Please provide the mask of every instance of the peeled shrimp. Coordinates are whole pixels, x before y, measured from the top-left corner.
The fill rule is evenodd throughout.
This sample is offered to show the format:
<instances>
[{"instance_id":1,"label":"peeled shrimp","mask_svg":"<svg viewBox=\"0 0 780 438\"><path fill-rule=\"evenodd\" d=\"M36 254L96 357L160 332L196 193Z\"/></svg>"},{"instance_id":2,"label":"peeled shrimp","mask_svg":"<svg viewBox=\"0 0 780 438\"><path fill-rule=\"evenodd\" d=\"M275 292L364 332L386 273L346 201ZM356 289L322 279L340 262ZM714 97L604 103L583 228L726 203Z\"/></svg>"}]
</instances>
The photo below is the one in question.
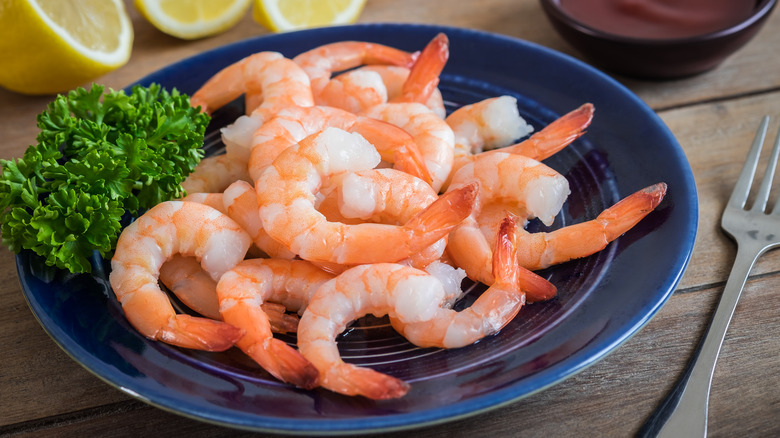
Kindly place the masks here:
<instances>
[{"instance_id":1,"label":"peeled shrimp","mask_svg":"<svg viewBox=\"0 0 780 438\"><path fill-rule=\"evenodd\" d=\"M491 98L458 108L446 118L446 122L453 130L455 137L455 153L457 157L473 155L488 150L508 146L514 141L529 134L534 129L520 116L517 105L517 99L511 96L506 95Z\"/></svg>"},{"instance_id":2,"label":"peeled shrimp","mask_svg":"<svg viewBox=\"0 0 780 438\"><path fill-rule=\"evenodd\" d=\"M411 69L399 66L383 66L375 65L362 67L358 70L373 71L380 75L387 91L387 97L388 101L400 101L402 94L403 86L407 81L410 75ZM431 111L442 119L446 118L446 111L441 92L438 88L434 88L429 98L423 102Z\"/></svg>"},{"instance_id":3,"label":"peeled shrimp","mask_svg":"<svg viewBox=\"0 0 780 438\"><path fill-rule=\"evenodd\" d=\"M246 57L226 67L217 73L192 95L190 102L193 107L201 107L203 111L210 113L246 93L256 93L262 95L261 111L274 111L289 106L312 106L313 102L309 77L296 63L277 52L259 52Z\"/></svg>"},{"instance_id":4,"label":"peeled shrimp","mask_svg":"<svg viewBox=\"0 0 780 438\"><path fill-rule=\"evenodd\" d=\"M111 261L112 269L109 280L129 322L146 337L188 348L216 351L226 350L242 336L242 330L225 323L204 318L175 313L167 295L161 290L158 283L159 269L164 262L177 253L197 257L203 268L215 280L243 259L251 242L249 236L232 220L217 210L199 203L175 201L167 201L153 207L124 229L119 238Z\"/></svg>"},{"instance_id":5,"label":"peeled shrimp","mask_svg":"<svg viewBox=\"0 0 780 438\"><path fill-rule=\"evenodd\" d=\"M203 158L195 168L182 183L182 187L189 193L204 192L219 192L223 190L231 183L237 180L249 180L249 175L246 163L233 159L225 154Z\"/></svg>"},{"instance_id":6,"label":"peeled shrimp","mask_svg":"<svg viewBox=\"0 0 780 438\"><path fill-rule=\"evenodd\" d=\"M371 142L384 160L393 163L396 168L429 181L430 176L422 156L411 135L400 128L391 124L367 117L359 116L340 109L328 107L313 107L303 108L295 107L281 111L271 120L263 125L253 134L252 147L249 162L249 173L253 180L257 179L264 168L271 164L280 153L309 136L329 127L333 127L352 132L358 132Z\"/></svg>"},{"instance_id":7,"label":"peeled shrimp","mask_svg":"<svg viewBox=\"0 0 780 438\"><path fill-rule=\"evenodd\" d=\"M219 303L216 290L217 282L204 271L195 257L186 257L177 254L165 262L160 269L160 281L185 305L198 313L212 319L223 320L219 310ZM297 331L298 317L286 313L286 307L280 304L265 302L260 305L267 316L272 330L277 333L292 333Z\"/></svg>"},{"instance_id":8,"label":"peeled shrimp","mask_svg":"<svg viewBox=\"0 0 780 438\"><path fill-rule=\"evenodd\" d=\"M333 73L344 71L363 65L379 64L384 65L395 65L411 67L415 60L416 56L407 52L381 44L357 41L343 41L320 46L298 55L292 59L307 73L310 79L311 87L316 100L330 81Z\"/></svg>"},{"instance_id":9,"label":"peeled shrimp","mask_svg":"<svg viewBox=\"0 0 780 438\"><path fill-rule=\"evenodd\" d=\"M236 342L237 346L277 379L309 389L317 386L319 372L316 368L297 351L279 339L274 338L267 314L263 310L261 305L269 299L290 303L309 303L309 298L320 285L333 277L308 262L299 260L259 259L249 259L242 262L221 277L216 287L220 312L225 321L245 330L245 335Z\"/></svg>"},{"instance_id":10,"label":"peeled shrimp","mask_svg":"<svg viewBox=\"0 0 780 438\"><path fill-rule=\"evenodd\" d=\"M454 157L454 134L449 125L424 105L419 103L390 103L377 105L367 110L364 115L387 122L400 127L412 135L431 177L431 186L438 192L449 176L452 169Z\"/></svg>"},{"instance_id":11,"label":"peeled shrimp","mask_svg":"<svg viewBox=\"0 0 780 438\"><path fill-rule=\"evenodd\" d=\"M363 223L352 225L328 221L315 207L317 194L323 179L340 172L372 169L379 163L380 157L375 148L360 135L333 128L310 136L281 153L262 173L255 184L263 227L269 235L306 260L342 264L394 262L407 258L429 246L443 237L470 213L476 187L467 185L441 197L427 208L402 225Z\"/></svg>"},{"instance_id":12,"label":"peeled shrimp","mask_svg":"<svg viewBox=\"0 0 780 438\"><path fill-rule=\"evenodd\" d=\"M440 74L449 57L449 43L445 34L437 34L420 54L411 69L396 65L369 65L343 73L330 80L316 96L317 104L337 107L356 113L365 111L373 106L389 102L414 102L427 104L440 118L444 118L446 113L438 86Z\"/></svg>"},{"instance_id":13,"label":"peeled shrimp","mask_svg":"<svg viewBox=\"0 0 780 438\"><path fill-rule=\"evenodd\" d=\"M498 152L522 155L540 161L546 159L567 146L585 133L593 118L594 105L587 103L557 119L525 140L510 146L505 146L516 135L520 137L530 132L528 128L523 127L525 123L518 114L514 102L504 97L485 100L455 111L446 120L455 132L455 156L451 176L459 169L480 155Z\"/></svg>"},{"instance_id":14,"label":"peeled shrimp","mask_svg":"<svg viewBox=\"0 0 780 438\"><path fill-rule=\"evenodd\" d=\"M368 222L391 224L404 224L438 199L437 194L429 184L411 175L392 169L372 169L363 171L339 173L328 178L320 191L321 199L316 208L329 220L352 224ZM398 263L407 263L414 267L422 269L432 262L441 258L446 248L446 236L430 246L406 260Z\"/></svg>"},{"instance_id":15,"label":"peeled shrimp","mask_svg":"<svg viewBox=\"0 0 780 438\"><path fill-rule=\"evenodd\" d=\"M602 212L595 219L574 224L548 232L531 233L523 229L517 230L518 250L517 257L520 264L529 269L536 270L593 254L603 249L611 242L629 230L656 208L664 198L667 188L666 183L657 183L633 193ZM498 215L494 213L480 216L481 229L488 239L495 233ZM478 256L473 251L472 256ZM490 277L483 280L489 281Z\"/></svg>"},{"instance_id":16,"label":"peeled shrimp","mask_svg":"<svg viewBox=\"0 0 780 438\"><path fill-rule=\"evenodd\" d=\"M514 318L526 301L526 294L540 295L545 294L555 295L556 287L536 274L518 265L516 252L520 249L521 244L516 240L516 231L519 227L514 217L509 214L501 221L494 243L495 252L492 258L492 272L494 280L486 291L469 307L459 312L444 306L437 308L432 318L421 320L406 320L395 314L390 315L393 327L413 344L424 347L457 348L472 344L486 336L496 333Z\"/></svg>"},{"instance_id":17,"label":"peeled shrimp","mask_svg":"<svg viewBox=\"0 0 780 438\"><path fill-rule=\"evenodd\" d=\"M342 362L335 340L351 321L368 314L379 316L389 315L394 323L413 344L453 348L467 345L496 332L513 318L525 302L525 296L515 280L521 275L514 258L510 231L501 232L496 259L496 275L498 279L469 309L457 312L445 307L448 292L440 280L426 272L398 264L382 263L354 267L325 283L316 291L300 321L298 336L298 345L301 352L320 371L320 385L333 391L349 395L361 395L373 399L386 399L404 396L410 385L396 378L373 370Z\"/></svg>"},{"instance_id":18,"label":"peeled shrimp","mask_svg":"<svg viewBox=\"0 0 780 438\"><path fill-rule=\"evenodd\" d=\"M458 266L464 269L471 280L492 284L484 280L492 279L492 252L491 243L492 237L485 236L480 229L479 218L484 209L495 203L506 205L522 218L539 218L543 223L550 225L570 193L568 181L560 174L542 163L524 156L498 152L488 154L481 154L474 160L456 172L447 191L461 187L465 184L478 184L479 189L471 214L457 227L450 233L447 250L448 254Z\"/></svg>"},{"instance_id":19,"label":"peeled shrimp","mask_svg":"<svg viewBox=\"0 0 780 438\"><path fill-rule=\"evenodd\" d=\"M270 237L262 227L262 222L260 218L256 191L252 185L244 181L236 181L224 191L223 204L227 215L236 221L251 237L254 244L266 255L275 258L291 259L295 257L294 253L290 252L286 247Z\"/></svg>"}]
</instances>

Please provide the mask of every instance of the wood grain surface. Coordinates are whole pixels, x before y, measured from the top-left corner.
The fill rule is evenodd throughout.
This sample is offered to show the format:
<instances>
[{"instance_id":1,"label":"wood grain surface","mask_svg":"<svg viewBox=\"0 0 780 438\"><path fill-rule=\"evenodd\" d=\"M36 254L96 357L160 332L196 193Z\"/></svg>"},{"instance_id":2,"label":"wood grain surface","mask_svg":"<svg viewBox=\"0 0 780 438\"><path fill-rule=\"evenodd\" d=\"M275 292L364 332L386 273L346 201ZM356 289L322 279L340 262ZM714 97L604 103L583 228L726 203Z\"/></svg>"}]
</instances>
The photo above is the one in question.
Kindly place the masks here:
<instances>
[{"instance_id":1,"label":"wood grain surface","mask_svg":"<svg viewBox=\"0 0 780 438\"><path fill-rule=\"evenodd\" d=\"M616 351L584 371L552 387L504 407L458 421L416 430L378 435L382 437L583 436L633 436L681 373L717 304L736 252L734 244L720 231L719 219L760 119L765 113L774 117L773 133L780 124L780 15L775 11L758 35L717 69L694 77L670 81L643 81L615 76L656 111L678 139L693 169L699 197L699 227L692 260L675 294L651 322ZM76 363L45 333L27 305L18 282L14 256L4 247L0 248L0 398L0 435L47 437L72 436L166 436L211 437L264 436L194 421L144 404L106 384ZM730 327L713 380L709 420L711 437L754 436L780 436L780 252L770 252L756 263ZM536 0L369 0L359 22L428 23L479 29L523 39L584 59L554 32ZM185 42L162 34L146 22L127 1L135 31L133 54L129 64L99 79L103 84L119 89L168 64L217 46L268 33L248 16L234 28L213 38ZM52 96L30 97L0 89L0 159L20 157L36 136L35 116L50 102Z\"/></svg>"}]
</instances>

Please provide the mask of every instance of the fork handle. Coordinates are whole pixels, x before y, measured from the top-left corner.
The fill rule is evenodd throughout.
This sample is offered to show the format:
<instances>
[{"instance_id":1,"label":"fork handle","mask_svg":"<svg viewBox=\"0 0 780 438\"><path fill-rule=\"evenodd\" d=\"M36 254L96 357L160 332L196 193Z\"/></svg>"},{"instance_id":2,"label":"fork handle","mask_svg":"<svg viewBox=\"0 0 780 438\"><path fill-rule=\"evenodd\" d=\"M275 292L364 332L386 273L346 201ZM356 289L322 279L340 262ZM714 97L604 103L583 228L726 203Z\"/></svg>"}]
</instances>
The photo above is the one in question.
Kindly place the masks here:
<instances>
[{"instance_id":1,"label":"fork handle","mask_svg":"<svg viewBox=\"0 0 780 438\"><path fill-rule=\"evenodd\" d=\"M638 437L705 437L707 432L707 418L709 391L714 370L721 346L733 314L748 276L753 265L762 251L761 249L738 246L736 259L713 317L703 339L699 344L683 374L674 387L652 415L648 419L638 433Z\"/></svg>"}]
</instances>

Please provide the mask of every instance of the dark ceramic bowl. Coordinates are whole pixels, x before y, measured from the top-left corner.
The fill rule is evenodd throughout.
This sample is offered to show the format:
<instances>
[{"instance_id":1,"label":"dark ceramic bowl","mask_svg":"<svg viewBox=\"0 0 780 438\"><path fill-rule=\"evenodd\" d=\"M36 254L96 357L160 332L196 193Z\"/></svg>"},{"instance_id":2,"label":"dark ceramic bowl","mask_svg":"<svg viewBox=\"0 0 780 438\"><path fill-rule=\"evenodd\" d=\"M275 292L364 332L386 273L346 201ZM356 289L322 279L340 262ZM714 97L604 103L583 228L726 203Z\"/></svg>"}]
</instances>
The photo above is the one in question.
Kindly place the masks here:
<instances>
[{"instance_id":1,"label":"dark ceramic bowl","mask_svg":"<svg viewBox=\"0 0 780 438\"><path fill-rule=\"evenodd\" d=\"M555 28L565 40L592 62L606 69L622 75L650 79L670 79L694 75L713 69L751 39L764 23L778 0L736 0L739 1L755 1L755 6L749 18L733 26L717 31L689 37L668 39L652 39L629 37L609 33L584 24L561 8L561 0L540 0L543 9Z\"/></svg>"}]
</instances>

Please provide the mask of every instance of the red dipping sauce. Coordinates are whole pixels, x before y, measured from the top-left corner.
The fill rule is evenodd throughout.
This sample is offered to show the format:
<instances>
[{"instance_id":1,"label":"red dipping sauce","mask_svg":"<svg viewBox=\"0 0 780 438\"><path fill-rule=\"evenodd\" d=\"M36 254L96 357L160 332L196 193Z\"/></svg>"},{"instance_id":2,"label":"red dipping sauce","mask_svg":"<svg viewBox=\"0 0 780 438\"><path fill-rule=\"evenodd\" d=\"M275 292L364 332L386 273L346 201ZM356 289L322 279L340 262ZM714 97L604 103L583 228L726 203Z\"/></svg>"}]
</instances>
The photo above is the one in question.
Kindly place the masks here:
<instances>
[{"instance_id":1,"label":"red dipping sauce","mask_svg":"<svg viewBox=\"0 0 780 438\"><path fill-rule=\"evenodd\" d=\"M612 34L631 37L658 39L680 38L700 35L726 29L748 18L755 10L756 0L559 0L562 9L576 19L586 25Z\"/></svg>"}]
</instances>

